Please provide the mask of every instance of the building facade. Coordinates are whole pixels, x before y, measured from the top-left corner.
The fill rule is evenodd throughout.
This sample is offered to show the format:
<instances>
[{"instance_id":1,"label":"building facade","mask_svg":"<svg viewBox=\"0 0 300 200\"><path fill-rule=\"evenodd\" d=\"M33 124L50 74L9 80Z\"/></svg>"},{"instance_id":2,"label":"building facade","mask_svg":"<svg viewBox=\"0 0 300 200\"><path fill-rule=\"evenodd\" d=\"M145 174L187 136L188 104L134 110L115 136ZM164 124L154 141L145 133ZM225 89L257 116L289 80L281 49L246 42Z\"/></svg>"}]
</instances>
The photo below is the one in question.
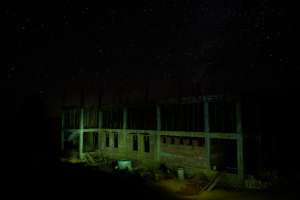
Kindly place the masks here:
<instances>
[{"instance_id":1,"label":"building facade","mask_svg":"<svg viewBox=\"0 0 300 200\"><path fill-rule=\"evenodd\" d=\"M229 183L243 184L245 179L245 170L252 167L261 167L261 157L260 102L263 97L240 93L235 94L209 95L176 99L170 99L109 105L93 106L86 105L63 107L62 112L62 151L65 141L76 140L79 146L79 152L81 160L84 151L97 152L100 157L107 155L114 160L127 159L152 165L159 165L164 162L171 169L183 168L185 174L191 175L197 172L202 172L206 174L209 180L215 177L221 169L230 168L232 173L226 173L222 180Z\"/></svg>"}]
</instances>

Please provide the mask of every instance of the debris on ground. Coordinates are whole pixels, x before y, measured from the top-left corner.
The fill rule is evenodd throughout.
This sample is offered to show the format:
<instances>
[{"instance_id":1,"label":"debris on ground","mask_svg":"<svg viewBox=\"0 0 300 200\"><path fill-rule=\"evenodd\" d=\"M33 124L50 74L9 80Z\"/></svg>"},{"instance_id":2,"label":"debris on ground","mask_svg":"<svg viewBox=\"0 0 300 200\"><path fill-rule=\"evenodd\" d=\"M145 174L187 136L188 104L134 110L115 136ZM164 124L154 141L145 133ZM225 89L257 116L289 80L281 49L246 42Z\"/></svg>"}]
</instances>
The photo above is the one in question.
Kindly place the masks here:
<instances>
[{"instance_id":1,"label":"debris on ground","mask_svg":"<svg viewBox=\"0 0 300 200\"><path fill-rule=\"evenodd\" d=\"M286 175L287 179L291 182L296 183L300 183L300 174L296 166L293 165L287 170Z\"/></svg>"},{"instance_id":2,"label":"debris on ground","mask_svg":"<svg viewBox=\"0 0 300 200\"><path fill-rule=\"evenodd\" d=\"M267 181L265 182L260 181L262 180L257 180L252 176L254 175L249 175L246 181L245 180L245 185L247 188L254 189L269 189L272 185L272 183Z\"/></svg>"},{"instance_id":3,"label":"debris on ground","mask_svg":"<svg viewBox=\"0 0 300 200\"><path fill-rule=\"evenodd\" d=\"M268 189L274 186L279 185L284 185L290 183L288 182L300 183L300 176L299 172L296 167L292 165L288 170L287 169L286 175L280 175L277 170L273 169L265 169L265 168L258 171L258 176L254 178L254 175L248 175L246 182L245 180L245 185L247 188L264 189Z\"/></svg>"},{"instance_id":4,"label":"debris on ground","mask_svg":"<svg viewBox=\"0 0 300 200\"><path fill-rule=\"evenodd\" d=\"M208 181L207 177L204 173L200 172L199 172L195 174L190 177L191 180L195 182L195 184L198 184L196 185L202 187L206 186L206 185Z\"/></svg>"}]
</instances>

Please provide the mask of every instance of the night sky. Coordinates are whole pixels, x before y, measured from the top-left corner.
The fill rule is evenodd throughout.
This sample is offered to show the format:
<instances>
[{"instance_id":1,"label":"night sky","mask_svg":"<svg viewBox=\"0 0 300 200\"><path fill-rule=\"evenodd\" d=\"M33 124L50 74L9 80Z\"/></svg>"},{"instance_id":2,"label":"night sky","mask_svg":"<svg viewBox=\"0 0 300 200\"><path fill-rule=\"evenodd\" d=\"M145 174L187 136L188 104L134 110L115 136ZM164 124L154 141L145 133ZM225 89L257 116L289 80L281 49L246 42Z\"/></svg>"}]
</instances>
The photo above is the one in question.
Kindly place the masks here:
<instances>
[{"instance_id":1,"label":"night sky","mask_svg":"<svg viewBox=\"0 0 300 200\"><path fill-rule=\"evenodd\" d=\"M84 1L62 1L58 4L49 4L42 1L34 1L22 3L15 3L11 1L1 6L1 55L0 60L2 89L1 102L5 113L13 116L25 95L38 91L50 111L47 117L61 117L62 97L62 89L66 89L66 105L80 105L81 84L84 83L85 104L98 105L98 91L103 86L103 103L112 104L115 95L117 104L119 101L119 84L122 88L122 103L126 102L128 96L130 102L145 100L145 86L149 83L149 100L166 98L167 92L171 97L178 98L178 78L182 79L184 96L190 95L194 87L199 87L202 94L216 94L224 92L242 92L270 96L279 94L284 91L299 87L299 67L296 57L299 52L299 19L297 1L287 3L283 1L227 1L223 0L213 1L170 0L166 1L98 1L91 3Z\"/></svg>"}]
</instances>

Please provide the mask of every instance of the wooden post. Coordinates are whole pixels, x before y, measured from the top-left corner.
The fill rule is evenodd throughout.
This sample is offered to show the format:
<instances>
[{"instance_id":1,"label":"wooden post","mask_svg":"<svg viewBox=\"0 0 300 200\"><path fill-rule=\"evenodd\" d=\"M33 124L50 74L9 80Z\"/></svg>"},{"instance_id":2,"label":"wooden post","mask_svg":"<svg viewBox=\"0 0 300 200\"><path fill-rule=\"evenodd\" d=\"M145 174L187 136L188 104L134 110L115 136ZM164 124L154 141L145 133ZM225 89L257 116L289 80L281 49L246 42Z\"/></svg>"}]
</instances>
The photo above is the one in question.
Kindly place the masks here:
<instances>
[{"instance_id":1,"label":"wooden post","mask_svg":"<svg viewBox=\"0 0 300 200\"><path fill-rule=\"evenodd\" d=\"M209 119L210 121L209 114L209 110L208 103L206 100L204 103L204 114L205 132L205 151L206 169L206 176L210 177L211 165L211 145L210 130L210 124Z\"/></svg>"},{"instance_id":2,"label":"wooden post","mask_svg":"<svg viewBox=\"0 0 300 200\"><path fill-rule=\"evenodd\" d=\"M176 118L175 122L176 130L177 132L179 128L179 114L178 109L179 111L178 106L178 104L175 104L175 112L176 117L175 120Z\"/></svg>"},{"instance_id":3,"label":"wooden post","mask_svg":"<svg viewBox=\"0 0 300 200\"><path fill-rule=\"evenodd\" d=\"M187 118L186 116L187 120L186 122L188 123L186 123L187 125L187 131L189 131L189 104L186 104L187 112Z\"/></svg>"},{"instance_id":4,"label":"wooden post","mask_svg":"<svg viewBox=\"0 0 300 200\"><path fill-rule=\"evenodd\" d=\"M161 112L161 107L159 106L157 106L157 130L161 130L162 126L161 128L161 113L160 110Z\"/></svg>"},{"instance_id":5,"label":"wooden post","mask_svg":"<svg viewBox=\"0 0 300 200\"><path fill-rule=\"evenodd\" d=\"M239 184L244 184L244 157L243 159L244 153L244 141L242 125L242 99L237 99L236 102L236 116L237 134L237 162L238 170L238 180Z\"/></svg>"},{"instance_id":6,"label":"wooden post","mask_svg":"<svg viewBox=\"0 0 300 200\"><path fill-rule=\"evenodd\" d=\"M83 106L84 104L84 85L82 82L82 88L80 101L80 105Z\"/></svg>"},{"instance_id":7,"label":"wooden post","mask_svg":"<svg viewBox=\"0 0 300 200\"><path fill-rule=\"evenodd\" d=\"M67 90L63 89L63 97L62 106L62 110L65 106L65 97L66 91Z\"/></svg>"},{"instance_id":8,"label":"wooden post","mask_svg":"<svg viewBox=\"0 0 300 200\"><path fill-rule=\"evenodd\" d=\"M256 153L257 159L257 168L260 169L262 168L262 160L261 143L261 136L260 119L260 109L259 105L260 105L258 101L256 103L256 110L255 108L256 114L256 127L257 125L258 136L256 136L256 141L257 149L256 147L257 151Z\"/></svg>"},{"instance_id":9,"label":"wooden post","mask_svg":"<svg viewBox=\"0 0 300 200\"><path fill-rule=\"evenodd\" d=\"M133 128L136 129L136 119L137 121L136 117L137 119L136 112L136 107L133 107Z\"/></svg>"},{"instance_id":10,"label":"wooden post","mask_svg":"<svg viewBox=\"0 0 300 200\"><path fill-rule=\"evenodd\" d=\"M156 107L157 121L157 145L156 143L157 147L157 164L160 165L161 161L161 152L160 154L161 148L160 149L161 139L161 119L160 110L160 106L158 106Z\"/></svg>"},{"instance_id":11,"label":"wooden post","mask_svg":"<svg viewBox=\"0 0 300 200\"><path fill-rule=\"evenodd\" d=\"M121 84L119 84L119 104L123 103L122 102L122 99L121 94L122 96L121 89Z\"/></svg>"},{"instance_id":12,"label":"wooden post","mask_svg":"<svg viewBox=\"0 0 300 200\"><path fill-rule=\"evenodd\" d=\"M99 112L98 125L99 129L98 134L98 156L101 157L101 139L102 125L102 112L99 108L98 114Z\"/></svg>"},{"instance_id":13,"label":"wooden post","mask_svg":"<svg viewBox=\"0 0 300 200\"><path fill-rule=\"evenodd\" d=\"M276 151L277 147L276 149L276 136L275 134L271 134L272 152L272 162L274 166L277 165L277 161L276 156L277 152ZM275 133L275 122L274 115L275 117L274 109L275 111L274 106L273 104L270 104L270 115L271 119L270 122L271 120L270 126L271 124L271 132L274 133Z\"/></svg>"},{"instance_id":14,"label":"wooden post","mask_svg":"<svg viewBox=\"0 0 300 200\"><path fill-rule=\"evenodd\" d=\"M176 105L172 104L172 131L176 130L175 129L175 114L176 116L175 110L175 106Z\"/></svg>"},{"instance_id":15,"label":"wooden post","mask_svg":"<svg viewBox=\"0 0 300 200\"><path fill-rule=\"evenodd\" d=\"M185 127L184 126L185 122L184 124L184 110L183 112L184 108L183 110L184 106L183 104L180 104L180 117L181 119L180 120L181 130L184 130Z\"/></svg>"},{"instance_id":16,"label":"wooden post","mask_svg":"<svg viewBox=\"0 0 300 200\"><path fill-rule=\"evenodd\" d=\"M84 114L84 110L82 107L80 110L80 125L79 140L79 149L80 159L82 162L83 158L83 126Z\"/></svg>"},{"instance_id":17,"label":"wooden post","mask_svg":"<svg viewBox=\"0 0 300 200\"><path fill-rule=\"evenodd\" d=\"M127 119L128 113L127 115L127 110L125 107L123 110L123 158L126 159L126 147L127 131Z\"/></svg>"},{"instance_id":18,"label":"wooden post","mask_svg":"<svg viewBox=\"0 0 300 200\"><path fill-rule=\"evenodd\" d=\"M178 87L179 91L179 100L181 104L182 102L182 86L181 79L179 79L179 89Z\"/></svg>"},{"instance_id":19,"label":"wooden post","mask_svg":"<svg viewBox=\"0 0 300 200\"><path fill-rule=\"evenodd\" d=\"M194 107L194 103L192 104L193 106L192 105L193 109L192 107L192 112L193 126L193 131L195 131L195 118L194 114L195 116Z\"/></svg>"},{"instance_id":20,"label":"wooden post","mask_svg":"<svg viewBox=\"0 0 300 200\"><path fill-rule=\"evenodd\" d=\"M145 98L145 102L148 102L148 95L149 89L149 85L147 83L146 88L146 93Z\"/></svg>"},{"instance_id":21,"label":"wooden post","mask_svg":"<svg viewBox=\"0 0 300 200\"><path fill-rule=\"evenodd\" d=\"M61 131L61 151L65 150L64 149L64 140L65 142L64 135L64 131ZM64 117L64 111L62 111L62 130L64 127L64 119L65 115Z\"/></svg>"},{"instance_id":22,"label":"wooden post","mask_svg":"<svg viewBox=\"0 0 300 200\"><path fill-rule=\"evenodd\" d=\"M197 130L200 131L200 107L198 102L197 105L197 109L198 113L197 122L197 127L198 125Z\"/></svg>"}]
</instances>

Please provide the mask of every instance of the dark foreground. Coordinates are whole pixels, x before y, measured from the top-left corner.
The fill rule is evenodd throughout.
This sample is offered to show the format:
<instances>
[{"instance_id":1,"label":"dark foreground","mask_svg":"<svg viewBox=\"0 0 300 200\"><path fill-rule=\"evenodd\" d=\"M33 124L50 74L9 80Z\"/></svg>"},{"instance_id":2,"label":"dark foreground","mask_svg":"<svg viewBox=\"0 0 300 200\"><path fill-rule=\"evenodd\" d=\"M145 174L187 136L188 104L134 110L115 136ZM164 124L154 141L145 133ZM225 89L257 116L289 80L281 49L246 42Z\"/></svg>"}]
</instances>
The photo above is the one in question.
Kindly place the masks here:
<instances>
[{"instance_id":1,"label":"dark foreground","mask_svg":"<svg viewBox=\"0 0 300 200\"><path fill-rule=\"evenodd\" d=\"M119 199L142 199L146 200L155 199L176 199L175 196L171 197L164 192L166 191L154 191L148 186L143 185L142 183L127 176L122 176L109 172L96 170L89 167L86 167L81 164L74 164L66 162L61 162L53 156L40 161L35 157L35 161L27 159L22 159L15 163L10 167L8 179L6 184L13 192L10 194L11 198L15 196L22 196L22 198L37 198L41 199L48 198L84 198Z\"/></svg>"},{"instance_id":2,"label":"dark foreground","mask_svg":"<svg viewBox=\"0 0 300 200\"><path fill-rule=\"evenodd\" d=\"M225 200L229 199L260 200L270 199L274 200L285 199L298 199L299 184L290 184L282 186L277 186L268 190L246 189L229 189L217 187L210 192L206 192L200 195L186 196L187 195L178 197L174 191L168 191L162 187L154 187L156 183L147 185L143 184L143 181L136 179L132 176L120 173L101 171L83 165L78 163L74 164L67 162L60 162L57 157L49 155L42 160L37 157L28 158L28 157L14 159L6 165L8 170L4 171L6 187L9 188L11 198L16 197L39 199L50 198L71 199L88 198L111 199L140 199L147 200L160 199L169 200L184 199L215 200L220 199ZM181 190L189 189L182 185Z\"/></svg>"}]
</instances>

